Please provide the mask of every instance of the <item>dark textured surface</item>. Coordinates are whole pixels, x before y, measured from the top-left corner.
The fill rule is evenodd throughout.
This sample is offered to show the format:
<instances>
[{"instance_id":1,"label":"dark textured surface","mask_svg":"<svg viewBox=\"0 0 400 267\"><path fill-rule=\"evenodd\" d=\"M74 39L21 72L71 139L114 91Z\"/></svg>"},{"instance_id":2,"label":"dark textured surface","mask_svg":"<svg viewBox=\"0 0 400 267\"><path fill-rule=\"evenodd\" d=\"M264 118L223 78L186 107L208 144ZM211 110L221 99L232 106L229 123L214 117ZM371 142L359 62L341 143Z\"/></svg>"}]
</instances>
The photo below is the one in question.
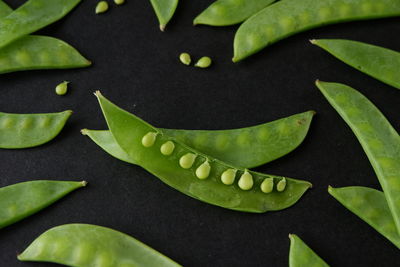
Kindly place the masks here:
<instances>
[{"instance_id":1,"label":"dark textured surface","mask_svg":"<svg viewBox=\"0 0 400 267\"><path fill-rule=\"evenodd\" d=\"M0 231L0 266L53 266L49 264L20 263L15 258L37 235L54 226L73 222L97 224L119 230L135 237L186 266L288 266L289 233L296 233L332 266L398 266L400 255L397 248L333 199L327 192L327 185L338 186L360 185L380 188L376 177L366 157L352 132L314 86L315 79L345 83L359 90L376 104L399 131L400 91L383 84L349 67L308 42L311 38L347 38L379 45L400 51L400 18L342 24L309 31L279 42L239 64L231 63L233 38L236 27L218 28L192 26L192 19L213 1L182 1L172 22L164 33L159 32L155 16L148 2L127 0L126 5L118 7L112 4L108 14L94 15L95 1L85 1L64 19L44 29L40 33L61 38L74 46L95 63L91 68L76 70L34 71L0 75L0 111L26 113L51 112L72 109L74 113L63 132L53 141L41 147L18 151L0 150L0 186L36 179L88 180L88 187L77 191L44 211ZM112 158L79 132L81 128L103 129L106 125L92 91L98 89L114 102L159 127L205 129L220 129L250 126L311 109L317 110L317 114L305 142L291 154L262 167L257 170L311 181L315 185L296 205L284 211L261 214L246 214L215 207L190 198L165 185L140 167L130 165ZM182 51L190 52L195 59L205 55L211 56L216 63L209 69L202 70L182 65L177 58ZM69 94L64 97L56 96L53 88L63 80L71 81ZM15 1L14 7L24 1Z\"/></svg>"}]
</instances>

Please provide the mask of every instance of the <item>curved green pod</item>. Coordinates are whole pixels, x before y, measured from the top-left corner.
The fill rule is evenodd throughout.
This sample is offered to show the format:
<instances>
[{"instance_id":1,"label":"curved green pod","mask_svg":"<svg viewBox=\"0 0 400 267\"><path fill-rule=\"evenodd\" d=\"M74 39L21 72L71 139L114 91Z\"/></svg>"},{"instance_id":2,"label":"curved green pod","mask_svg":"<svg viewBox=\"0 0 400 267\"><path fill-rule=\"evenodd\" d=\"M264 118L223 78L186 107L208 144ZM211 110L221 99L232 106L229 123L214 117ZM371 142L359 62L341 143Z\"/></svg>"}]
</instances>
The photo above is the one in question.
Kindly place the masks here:
<instances>
[{"instance_id":1,"label":"curved green pod","mask_svg":"<svg viewBox=\"0 0 400 267\"><path fill-rule=\"evenodd\" d=\"M0 229L19 221L47 207L71 192L86 185L86 182L53 181L40 180L34 181L24 182L0 188Z\"/></svg>"},{"instance_id":2,"label":"curved green pod","mask_svg":"<svg viewBox=\"0 0 400 267\"><path fill-rule=\"evenodd\" d=\"M132 160L170 186L187 195L207 203L234 210L259 213L268 211L284 209L296 203L299 199L311 185L309 182L253 172L223 162L189 147L178 140L168 135L159 129L155 128L137 117L119 108L97 92L98 99L109 128L113 136L122 149L127 153ZM270 190L261 184L266 180L275 186L282 180L287 181L282 190ZM168 143L172 145L168 151L164 153L162 147Z\"/></svg>"},{"instance_id":3,"label":"curved green pod","mask_svg":"<svg viewBox=\"0 0 400 267\"><path fill-rule=\"evenodd\" d=\"M0 148L15 149L28 148L38 146L50 141L58 135L63 128L66 122L72 113L72 111L68 110L63 112L57 113L35 114L13 114L0 112Z\"/></svg>"},{"instance_id":4,"label":"curved green pod","mask_svg":"<svg viewBox=\"0 0 400 267\"><path fill-rule=\"evenodd\" d=\"M307 266L320 267L329 267L329 265L323 260L308 246L295 234L289 234L290 242L289 263L289 267L303 267Z\"/></svg>"},{"instance_id":5,"label":"curved green pod","mask_svg":"<svg viewBox=\"0 0 400 267\"><path fill-rule=\"evenodd\" d=\"M215 26L227 26L237 24L242 22L262 9L276 1L277 0L217 0L208 7L200 14L194 19L193 23L194 25L201 24Z\"/></svg>"},{"instance_id":6,"label":"curved green pod","mask_svg":"<svg viewBox=\"0 0 400 267\"><path fill-rule=\"evenodd\" d=\"M108 228L95 225L85 224L67 224L52 228L42 234L32 242L24 252L17 257L21 261L32 261L57 263L65 265L77 267L97 266L140 267L156 266L171 267L179 267L180 265L160 253L134 238L118 231Z\"/></svg>"},{"instance_id":7,"label":"curved green pod","mask_svg":"<svg viewBox=\"0 0 400 267\"><path fill-rule=\"evenodd\" d=\"M331 187L327 188L329 193L344 206L372 227L399 248L400 248L400 238L394 221L383 192L367 187L353 186L351 187L335 188Z\"/></svg>"},{"instance_id":8,"label":"curved green pod","mask_svg":"<svg viewBox=\"0 0 400 267\"><path fill-rule=\"evenodd\" d=\"M159 26L161 31L164 31L167 24L170 21L174 14L177 7L179 1L177 0L150 0L152 6L155 12L159 22Z\"/></svg>"},{"instance_id":9,"label":"curved green pod","mask_svg":"<svg viewBox=\"0 0 400 267\"><path fill-rule=\"evenodd\" d=\"M190 130L160 129L162 132L199 151L233 165L245 168L251 168L259 166L281 157L291 152L301 144L307 135L312 119L315 114L315 111L308 111L270 122L250 127L227 130ZM115 157L127 162L135 164L134 162L116 143L111 134L104 131L95 131L86 129L82 131L107 152Z\"/></svg>"},{"instance_id":10,"label":"curved green pod","mask_svg":"<svg viewBox=\"0 0 400 267\"><path fill-rule=\"evenodd\" d=\"M357 91L350 87L339 83L330 83L317 81L317 86L325 97L350 127L356 136L363 148L377 176L383 190L398 231L400 228L400 136L379 110L367 98Z\"/></svg>"},{"instance_id":11,"label":"curved green pod","mask_svg":"<svg viewBox=\"0 0 400 267\"><path fill-rule=\"evenodd\" d=\"M8 44L25 35L32 33L60 19L72 10L81 0L54 0L50 1L44 0L30 0L8 15L0 19L0 47L3 47Z\"/></svg>"},{"instance_id":12,"label":"curved green pod","mask_svg":"<svg viewBox=\"0 0 400 267\"><path fill-rule=\"evenodd\" d=\"M265 8L244 22L240 27L236 33L234 41L234 54L233 61L237 62L261 50L269 45L294 34L324 25L349 21L372 19L397 16L400 16L400 2L396 0L295 0L282 0L274 4Z\"/></svg>"},{"instance_id":13,"label":"curved green pod","mask_svg":"<svg viewBox=\"0 0 400 267\"><path fill-rule=\"evenodd\" d=\"M400 53L392 50L377 46L355 41L336 39L322 39L320 40L311 40L311 43L317 45L345 63L353 67L362 72L398 89L400 89L400 76L399 72L400 66Z\"/></svg>"}]
</instances>

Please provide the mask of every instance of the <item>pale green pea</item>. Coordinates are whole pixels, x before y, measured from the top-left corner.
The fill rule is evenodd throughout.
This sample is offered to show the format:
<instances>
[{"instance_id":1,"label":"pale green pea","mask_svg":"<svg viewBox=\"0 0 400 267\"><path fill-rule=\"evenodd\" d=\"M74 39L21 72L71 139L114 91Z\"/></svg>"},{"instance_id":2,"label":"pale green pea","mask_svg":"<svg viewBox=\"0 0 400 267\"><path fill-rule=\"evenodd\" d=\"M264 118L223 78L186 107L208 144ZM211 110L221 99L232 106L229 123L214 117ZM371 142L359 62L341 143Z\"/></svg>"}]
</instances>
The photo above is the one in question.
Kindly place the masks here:
<instances>
[{"instance_id":1,"label":"pale green pea","mask_svg":"<svg viewBox=\"0 0 400 267\"><path fill-rule=\"evenodd\" d=\"M166 142L161 146L160 150L163 155L167 156L172 154L175 148L175 146L173 142L172 141L168 141Z\"/></svg>"},{"instance_id":2,"label":"pale green pea","mask_svg":"<svg viewBox=\"0 0 400 267\"><path fill-rule=\"evenodd\" d=\"M287 182L286 179L287 178L284 178L278 182L277 187L277 191L280 192L284 191L286 187Z\"/></svg>"},{"instance_id":3,"label":"pale green pea","mask_svg":"<svg viewBox=\"0 0 400 267\"><path fill-rule=\"evenodd\" d=\"M190 65L191 61L191 58L189 54L187 53L181 53L179 57L180 61L184 64L186 65Z\"/></svg>"},{"instance_id":4,"label":"pale green pea","mask_svg":"<svg viewBox=\"0 0 400 267\"><path fill-rule=\"evenodd\" d=\"M155 132L148 132L147 134L143 136L142 141L142 145L145 147L150 147L154 145L156 139L157 133Z\"/></svg>"},{"instance_id":5,"label":"pale green pea","mask_svg":"<svg viewBox=\"0 0 400 267\"><path fill-rule=\"evenodd\" d=\"M221 180L223 184L228 185L232 185L234 182L237 170L233 169L229 169L225 171L224 171L221 176Z\"/></svg>"},{"instance_id":6,"label":"pale green pea","mask_svg":"<svg viewBox=\"0 0 400 267\"><path fill-rule=\"evenodd\" d=\"M68 89L68 84L71 82L67 81L65 81L61 83L56 86L55 91L57 95L65 95L67 93Z\"/></svg>"},{"instance_id":7,"label":"pale green pea","mask_svg":"<svg viewBox=\"0 0 400 267\"><path fill-rule=\"evenodd\" d=\"M188 153L181 157L179 163L182 168L187 169L191 168L197 156L198 155L196 155L192 153Z\"/></svg>"},{"instance_id":8,"label":"pale green pea","mask_svg":"<svg viewBox=\"0 0 400 267\"><path fill-rule=\"evenodd\" d=\"M261 191L265 193L269 193L273 191L274 181L274 179L272 178L265 178L260 187Z\"/></svg>"},{"instance_id":9,"label":"pale green pea","mask_svg":"<svg viewBox=\"0 0 400 267\"><path fill-rule=\"evenodd\" d=\"M207 68L211 65L212 61L210 57L205 56L201 58L195 63L195 67L203 68Z\"/></svg>"},{"instance_id":10,"label":"pale green pea","mask_svg":"<svg viewBox=\"0 0 400 267\"><path fill-rule=\"evenodd\" d=\"M97 14L98 14L106 12L109 8L108 2L104 1L100 1L100 3L99 1L96 7L95 12Z\"/></svg>"},{"instance_id":11,"label":"pale green pea","mask_svg":"<svg viewBox=\"0 0 400 267\"><path fill-rule=\"evenodd\" d=\"M247 171L245 171L242 175L239 180L238 185L242 190L250 190L253 186L254 183L252 175Z\"/></svg>"},{"instance_id":12,"label":"pale green pea","mask_svg":"<svg viewBox=\"0 0 400 267\"><path fill-rule=\"evenodd\" d=\"M121 5L125 3L125 0L114 0L114 3L118 5Z\"/></svg>"},{"instance_id":13,"label":"pale green pea","mask_svg":"<svg viewBox=\"0 0 400 267\"><path fill-rule=\"evenodd\" d=\"M208 161L206 160L205 162L196 169L196 176L200 179L204 179L208 178L208 177L210 173L211 167Z\"/></svg>"}]
</instances>

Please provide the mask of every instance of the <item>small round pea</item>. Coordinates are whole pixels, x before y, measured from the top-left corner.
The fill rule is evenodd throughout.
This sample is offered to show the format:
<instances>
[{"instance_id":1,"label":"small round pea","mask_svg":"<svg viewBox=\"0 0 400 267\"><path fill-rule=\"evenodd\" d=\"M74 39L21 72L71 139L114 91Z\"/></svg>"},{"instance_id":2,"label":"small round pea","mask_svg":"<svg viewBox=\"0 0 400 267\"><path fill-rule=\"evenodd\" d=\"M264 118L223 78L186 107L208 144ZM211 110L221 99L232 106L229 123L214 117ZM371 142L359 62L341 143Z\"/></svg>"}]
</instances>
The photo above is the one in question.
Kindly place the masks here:
<instances>
[{"instance_id":1,"label":"small round pea","mask_svg":"<svg viewBox=\"0 0 400 267\"><path fill-rule=\"evenodd\" d=\"M147 134L143 136L142 141L142 145L145 147L150 147L154 145L156 139L157 133L155 132L148 132Z\"/></svg>"},{"instance_id":2,"label":"small round pea","mask_svg":"<svg viewBox=\"0 0 400 267\"><path fill-rule=\"evenodd\" d=\"M280 192L284 191L287 183L286 180L286 178L284 178L278 182L277 187L277 191Z\"/></svg>"},{"instance_id":3,"label":"small round pea","mask_svg":"<svg viewBox=\"0 0 400 267\"><path fill-rule=\"evenodd\" d=\"M196 176L200 179L205 179L209 176L211 168L211 167L208 161L206 161L196 169Z\"/></svg>"},{"instance_id":4,"label":"small round pea","mask_svg":"<svg viewBox=\"0 0 400 267\"><path fill-rule=\"evenodd\" d=\"M222 183L226 185L232 185L234 182L237 170L233 169L228 169L222 173L221 178Z\"/></svg>"},{"instance_id":5,"label":"small round pea","mask_svg":"<svg viewBox=\"0 0 400 267\"><path fill-rule=\"evenodd\" d=\"M125 0L114 0L114 3L118 5L121 5L125 3Z\"/></svg>"},{"instance_id":6,"label":"small round pea","mask_svg":"<svg viewBox=\"0 0 400 267\"><path fill-rule=\"evenodd\" d=\"M55 91L57 95L65 95L67 93L68 89L68 87L69 81L65 81L61 83L56 86Z\"/></svg>"},{"instance_id":7,"label":"small round pea","mask_svg":"<svg viewBox=\"0 0 400 267\"><path fill-rule=\"evenodd\" d=\"M190 65L191 61L191 56L187 53L181 53L179 57L180 61L184 64L186 65Z\"/></svg>"},{"instance_id":8,"label":"small round pea","mask_svg":"<svg viewBox=\"0 0 400 267\"><path fill-rule=\"evenodd\" d=\"M95 13L98 14L106 12L109 8L108 2L104 1L100 1L96 6Z\"/></svg>"},{"instance_id":9,"label":"small round pea","mask_svg":"<svg viewBox=\"0 0 400 267\"><path fill-rule=\"evenodd\" d=\"M203 68L207 68L211 65L212 61L210 57L205 56L201 58L195 63L195 67Z\"/></svg>"},{"instance_id":10,"label":"small round pea","mask_svg":"<svg viewBox=\"0 0 400 267\"><path fill-rule=\"evenodd\" d=\"M238 185L242 190L249 190L253 187L253 183L254 184L252 175L246 170L241 176L239 180Z\"/></svg>"},{"instance_id":11,"label":"small round pea","mask_svg":"<svg viewBox=\"0 0 400 267\"><path fill-rule=\"evenodd\" d=\"M260 187L261 191L265 193L269 193L273 191L274 181L274 179L272 178L265 178Z\"/></svg>"},{"instance_id":12,"label":"small round pea","mask_svg":"<svg viewBox=\"0 0 400 267\"><path fill-rule=\"evenodd\" d=\"M192 153L187 153L180 158L179 163L182 168L187 169L191 168L197 156L198 155L196 155Z\"/></svg>"},{"instance_id":13,"label":"small round pea","mask_svg":"<svg viewBox=\"0 0 400 267\"><path fill-rule=\"evenodd\" d=\"M167 156L172 154L175 148L175 146L173 142L172 141L168 141L166 142L161 146L160 151L163 155Z\"/></svg>"}]
</instances>

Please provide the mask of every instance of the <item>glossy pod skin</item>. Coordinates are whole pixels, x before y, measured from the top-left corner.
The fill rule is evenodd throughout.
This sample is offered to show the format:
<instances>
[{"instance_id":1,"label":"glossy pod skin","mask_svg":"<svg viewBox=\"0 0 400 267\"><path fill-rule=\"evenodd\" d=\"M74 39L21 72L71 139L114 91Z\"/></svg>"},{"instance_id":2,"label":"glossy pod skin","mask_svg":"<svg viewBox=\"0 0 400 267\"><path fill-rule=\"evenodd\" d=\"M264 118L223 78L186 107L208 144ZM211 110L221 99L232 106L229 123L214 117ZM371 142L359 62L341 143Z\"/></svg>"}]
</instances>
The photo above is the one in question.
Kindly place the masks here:
<instances>
[{"instance_id":1,"label":"glossy pod skin","mask_svg":"<svg viewBox=\"0 0 400 267\"><path fill-rule=\"evenodd\" d=\"M317 86L325 97L350 127L356 136L363 148L377 176L383 190L398 231L400 228L400 136L379 110L363 95L354 89L343 84L322 82L317 81Z\"/></svg>"},{"instance_id":2,"label":"glossy pod skin","mask_svg":"<svg viewBox=\"0 0 400 267\"><path fill-rule=\"evenodd\" d=\"M324 25L349 21L362 20L389 17L400 16L400 2L397 0L296 0L282 0L274 4L265 8L244 22L240 27L236 33L234 41L234 54L233 61L237 62L259 51L269 45L294 34Z\"/></svg>"},{"instance_id":3,"label":"glossy pod skin","mask_svg":"<svg viewBox=\"0 0 400 267\"><path fill-rule=\"evenodd\" d=\"M262 9L276 1L277 0L218 0L214 2L193 20L193 25L201 24L213 26L227 26L237 24L242 22Z\"/></svg>"},{"instance_id":4,"label":"glossy pod skin","mask_svg":"<svg viewBox=\"0 0 400 267\"><path fill-rule=\"evenodd\" d=\"M47 207L71 192L86 185L86 182L52 181L39 180L35 181L24 182L0 188L0 229L19 221Z\"/></svg>"},{"instance_id":5,"label":"glossy pod skin","mask_svg":"<svg viewBox=\"0 0 400 267\"><path fill-rule=\"evenodd\" d=\"M297 202L307 189L311 187L310 182L286 178L287 185L281 193L276 190L267 193L261 192L261 184L269 177L275 185L286 179L282 177L253 172L230 165L193 149L166 134L133 115L121 109L103 97L100 93L96 92L101 107L109 128L113 136L122 149L127 153L132 160L170 186L187 195L210 204L234 210L259 213L274 210L280 210L288 207ZM171 141L174 145L171 153L167 155L160 152L160 147ZM221 180L227 170L232 170L232 173L226 176L225 185Z\"/></svg>"},{"instance_id":6,"label":"glossy pod skin","mask_svg":"<svg viewBox=\"0 0 400 267\"><path fill-rule=\"evenodd\" d=\"M344 206L371 226L400 249L400 236L397 231L397 229L383 192L368 187L352 186L351 187L335 188L331 187L327 188L329 193Z\"/></svg>"},{"instance_id":7,"label":"glossy pod skin","mask_svg":"<svg viewBox=\"0 0 400 267\"><path fill-rule=\"evenodd\" d=\"M300 145L307 135L312 119L315 114L315 111L308 111L256 126L227 130L191 130L159 129L164 133L201 152L221 160L227 163L244 168L253 168L267 163L283 156L292 151ZM97 131L87 130L83 130L90 138L107 152L115 157L127 162L135 164L118 146L110 133Z\"/></svg>"},{"instance_id":8,"label":"glossy pod skin","mask_svg":"<svg viewBox=\"0 0 400 267\"><path fill-rule=\"evenodd\" d=\"M179 1L177 0L150 0L152 6L155 12L159 22L159 26L161 31L164 31L167 24L170 21L174 14L177 7Z\"/></svg>"},{"instance_id":9,"label":"glossy pod skin","mask_svg":"<svg viewBox=\"0 0 400 267\"><path fill-rule=\"evenodd\" d=\"M123 267L146 267L150 266L179 267L180 265L158 252L130 236L120 232L107 228L99 226L86 224L68 224L55 227L45 232L36 239L22 254L18 255L18 259L22 261L28 261L51 262L70 266L79 267L97 266L108 267L114 266Z\"/></svg>"},{"instance_id":10,"label":"glossy pod skin","mask_svg":"<svg viewBox=\"0 0 400 267\"><path fill-rule=\"evenodd\" d=\"M38 30L62 18L78 4L81 0L54 0L50 1L46 0L30 0L5 17L0 18L0 47L3 47L20 38L25 35L29 34Z\"/></svg>"},{"instance_id":11,"label":"glossy pod skin","mask_svg":"<svg viewBox=\"0 0 400 267\"><path fill-rule=\"evenodd\" d=\"M68 110L60 113L34 114L13 114L0 112L0 148L13 149L17 149L28 148L38 146L50 141L58 135L63 128L66 122L72 113L72 111Z\"/></svg>"},{"instance_id":12,"label":"glossy pod skin","mask_svg":"<svg viewBox=\"0 0 400 267\"><path fill-rule=\"evenodd\" d=\"M289 262L289 267L303 267L307 266L320 267L329 267L329 265L322 260L322 259L295 234L289 234L290 243Z\"/></svg>"},{"instance_id":13,"label":"glossy pod skin","mask_svg":"<svg viewBox=\"0 0 400 267\"><path fill-rule=\"evenodd\" d=\"M334 39L322 39L320 40L311 40L311 43L316 45L322 48L340 60L362 72L398 89L400 89L400 76L399 72L400 66L400 53L389 49L360 42L348 40Z\"/></svg>"}]
</instances>

